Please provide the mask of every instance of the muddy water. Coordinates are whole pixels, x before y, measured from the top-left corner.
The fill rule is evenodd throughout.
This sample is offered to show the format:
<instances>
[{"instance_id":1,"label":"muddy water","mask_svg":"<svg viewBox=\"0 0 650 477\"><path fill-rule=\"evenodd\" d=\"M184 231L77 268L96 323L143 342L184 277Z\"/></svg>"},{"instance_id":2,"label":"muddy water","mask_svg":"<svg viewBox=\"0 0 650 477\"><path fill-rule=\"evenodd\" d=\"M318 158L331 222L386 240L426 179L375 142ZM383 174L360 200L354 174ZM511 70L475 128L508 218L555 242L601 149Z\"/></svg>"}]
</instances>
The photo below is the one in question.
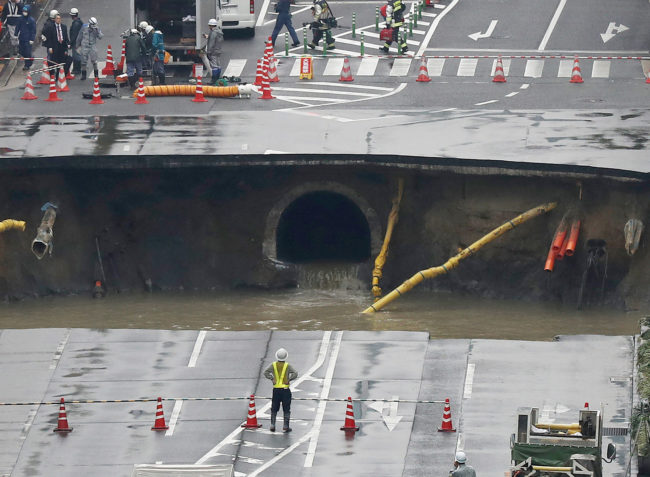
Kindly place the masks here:
<instances>
[{"instance_id":1,"label":"muddy water","mask_svg":"<svg viewBox=\"0 0 650 477\"><path fill-rule=\"evenodd\" d=\"M0 328L27 328L50 327L182 329L231 330L401 330L428 331L432 338L475 338L549 340L559 334L586 334L631 335L638 332L638 322L644 313L605 309L575 311L574 307L551 304L490 300L451 295L414 292L396 301L380 313L369 315L359 313L371 302L367 292L332 290L309 290L296 289L284 291L238 291L203 293L118 294L95 300L87 296L55 297L12 303L0 304Z\"/></svg>"}]
</instances>

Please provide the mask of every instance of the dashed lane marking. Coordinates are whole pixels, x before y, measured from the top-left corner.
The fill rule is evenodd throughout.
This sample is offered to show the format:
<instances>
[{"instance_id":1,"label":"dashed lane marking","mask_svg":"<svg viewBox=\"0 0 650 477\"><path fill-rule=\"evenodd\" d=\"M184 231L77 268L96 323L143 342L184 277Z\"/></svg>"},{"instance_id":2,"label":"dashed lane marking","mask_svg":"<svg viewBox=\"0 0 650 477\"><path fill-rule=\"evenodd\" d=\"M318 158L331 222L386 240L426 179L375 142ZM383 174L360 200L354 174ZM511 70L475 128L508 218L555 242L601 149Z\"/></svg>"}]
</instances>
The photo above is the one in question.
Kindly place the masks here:
<instances>
[{"instance_id":1,"label":"dashed lane marking","mask_svg":"<svg viewBox=\"0 0 650 477\"><path fill-rule=\"evenodd\" d=\"M178 420L183 403L183 401L177 400L174 405L170 419L168 425L168 429L165 434L165 436L172 436L175 428L175 426Z\"/></svg>"},{"instance_id":2,"label":"dashed lane marking","mask_svg":"<svg viewBox=\"0 0 650 477\"><path fill-rule=\"evenodd\" d=\"M500 100L488 100L483 102L475 103L475 106L480 106L495 103L499 101Z\"/></svg>"},{"instance_id":3,"label":"dashed lane marking","mask_svg":"<svg viewBox=\"0 0 650 477\"><path fill-rule=\"evenodd\" d=\"M466 373L464 388L463 399L470 399L472 394L473 382L475 370L475 363L468 363Z\"/></svg>"},{"instance_id":4,"label":"dashed lane marking","mask_svg":"<svg viewBox=\"0 0 650 477\"><path fill-rule=\"evenodd\" d=\"M207 333L206 330L201 330L198 335L187 367L195 367L200 353L202 348L203 343Z\"/></svg>"},{"instance_id":5,"label":"dashed lane marking","mask_svg":"<svg viewBox=\"0 0 650 477\"><path fill-rule=\"evenodd\" d=\"M518 94L520 92L515 92L517 91L513 92L512 92L505 95L505 97L512 97Z\"/></svg>"}]
</instances>

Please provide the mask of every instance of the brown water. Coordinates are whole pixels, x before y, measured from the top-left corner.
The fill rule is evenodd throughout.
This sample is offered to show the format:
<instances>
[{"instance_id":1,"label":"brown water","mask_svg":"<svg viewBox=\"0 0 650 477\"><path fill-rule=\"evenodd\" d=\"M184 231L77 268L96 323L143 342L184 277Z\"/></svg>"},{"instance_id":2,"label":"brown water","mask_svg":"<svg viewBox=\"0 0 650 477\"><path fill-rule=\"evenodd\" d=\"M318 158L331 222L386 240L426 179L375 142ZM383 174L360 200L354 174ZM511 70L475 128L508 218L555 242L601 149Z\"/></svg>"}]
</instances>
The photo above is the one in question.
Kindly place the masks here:
<instances>
[{"instance_id":1,"label":"brown water","mask_svg":"<svg viewBox=\"0 0 650 477\"><path fill-rule=\"evenodd\" d=\"M639 331L638 321L645 313L600 308L578 311L573 307L554 304L491 300L447 294L412 293L395 301L379 313L368 315L359 313L371 303L368 292L353 292L337 290L308 290L297 289L281 291L238 291L203 293L118 294L95 300L87 296L53 297L14 303L0 304L0 328L40 328L45 327L181 329L231 330L393 330L429 331L431 338L482 338L536 340L551 340L556 334L579 334L632 335Z\"/></svg>"}]
</instances>

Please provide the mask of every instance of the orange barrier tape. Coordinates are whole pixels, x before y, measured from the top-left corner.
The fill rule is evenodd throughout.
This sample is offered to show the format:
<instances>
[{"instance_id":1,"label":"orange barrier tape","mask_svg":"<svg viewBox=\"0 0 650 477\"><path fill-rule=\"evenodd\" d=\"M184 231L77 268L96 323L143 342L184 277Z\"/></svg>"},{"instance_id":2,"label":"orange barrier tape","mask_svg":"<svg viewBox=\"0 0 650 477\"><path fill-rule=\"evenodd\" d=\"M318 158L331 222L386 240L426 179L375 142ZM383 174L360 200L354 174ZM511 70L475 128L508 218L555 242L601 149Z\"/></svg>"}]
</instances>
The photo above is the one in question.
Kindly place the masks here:
<instances>
[{"instance_id":1,"label":"orange barrier tape","mask_svg":"<svg viewBox=\"0 0 650 477\"><path fill-rule=\"evenodd\" d=\"M196 85L157 85L155 86L144 86L145 97L174 96L195 96ZM203 94L207 97L231 97L239 95L239 88L236 86L203 86ZM137 90L133 94L134 98L137 94Z\"/></svg>"}]
</instances>

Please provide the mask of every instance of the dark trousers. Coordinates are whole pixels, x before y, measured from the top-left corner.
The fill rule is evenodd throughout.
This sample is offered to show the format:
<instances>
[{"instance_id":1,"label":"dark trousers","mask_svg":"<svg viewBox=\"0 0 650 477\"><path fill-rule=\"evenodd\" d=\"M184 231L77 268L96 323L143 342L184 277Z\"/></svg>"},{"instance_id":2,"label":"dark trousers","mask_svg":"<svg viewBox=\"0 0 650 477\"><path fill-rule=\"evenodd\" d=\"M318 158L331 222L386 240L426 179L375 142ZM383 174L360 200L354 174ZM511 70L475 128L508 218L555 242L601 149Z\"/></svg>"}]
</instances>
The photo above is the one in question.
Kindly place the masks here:
<instances>
[{"instance_id":1,"label":"dark trousers","mask_svg":"<svg viewBox=\"0 0 650 477\"><path fill-rule=\"evenodd\" d=\"M279 13L276 22L274 29L272 33L272 43L274 47L275 45L276 39L279 33L283 26L287 26L286 27L292 39L294 44L299 42L298 37L294 28L292 24L291 15L290 13Z\"/></svg>"},{"instance_id":2,"label":"dark trousers","mask_svg":"<svg viewBox=\"0 0 650 477\"><path fill-rule=\"evenodd\" d=\"M20 55L24 58L32 58L32 45L30 45L29 41L19 41L19 51ZM24 65L26 69L32 66L33 62L32 60L25 60Z\"/></svg>"},{"instance_id":3,"label":"dark trousers","mask_svg":"<svg viewBox=\"0 0 650 477\"><path fill-rule=\"evenodd\" d=\"M283 413L286 415L290 413L291 402L292 396L290 388L273 388L272 400L271 413L277 413L280 408L280 404L282 404Z\"/></svg>"},{"instance_id":4,"label":"dark trousers","mask_svg":"<svg viewBox=\"0 0 650 477\"><path fill-rule=\"evenodd\" d=\"M324 34L325 40L328 46L330 46L335 43L331 35L331 31L329 28L325 30L317 29L312 28L313 36L313 44L317 47Z\"/></svg>"},{"instance_id":5,"label":"dark trousers","mask_svg":"<svg viewBox=\"0 0 650 477\"><path fill-rule=\"evenodd\" d=\"M51 68L55 64L63 63L64 67L64 74L68 75L72 59L67 53L67 48L54 48L53 53L49 55L49 65Z\"/></svg>"}]
</instances>

